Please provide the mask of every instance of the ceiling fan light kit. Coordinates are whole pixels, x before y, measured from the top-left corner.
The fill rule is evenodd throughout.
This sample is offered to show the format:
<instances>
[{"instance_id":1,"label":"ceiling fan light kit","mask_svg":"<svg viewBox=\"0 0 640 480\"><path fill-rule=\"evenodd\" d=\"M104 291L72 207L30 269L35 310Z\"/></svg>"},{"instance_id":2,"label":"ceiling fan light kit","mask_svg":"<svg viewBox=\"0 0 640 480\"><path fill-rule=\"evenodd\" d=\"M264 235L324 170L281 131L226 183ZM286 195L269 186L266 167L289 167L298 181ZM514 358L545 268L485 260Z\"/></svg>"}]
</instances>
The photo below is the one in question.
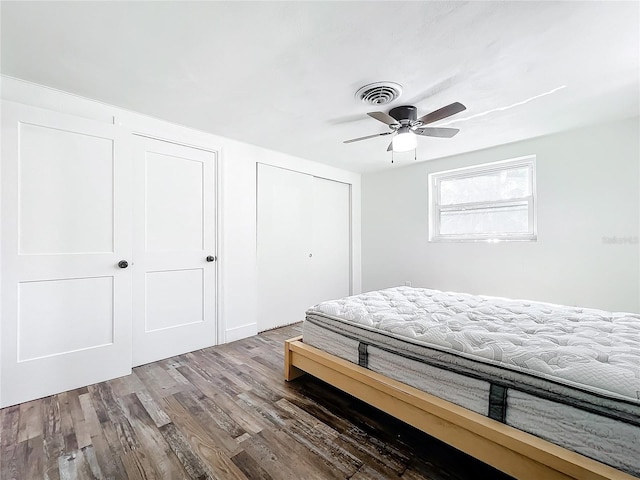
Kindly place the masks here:
<instances>
[{"instance_id":1,"label":"ceiling fan light kit","mask_svg":"<svg viewBox=\"0 0 640 480\"><path fill-rule=\"evenodd\" d=\"M417 143L416 135L411 131L408 126L403 126L398 129L398 133L394 137L392 141L392 150L395 152L404 152L416 149Z\"/></svg>"},{"instance_id":2,"label":"ceiling fan light kit","mask_svg":"<svg viewBox=\"0 0 640 480\"><path fill-rule=\"evenodd\" d=\"M387 125L391 131L348 140L342 143L349 143L391 134L395 134L386 151L397 152L404 152L417 149L417 136L423 136L445 138L451 138L458 133L459 129L441 127L437 128L429 127L423 128L424 126L438 121L464 111L466 107L458 101L418 118L416 107L407 105L392 108L388 114L380 111L366 113L371 117Z\"/></svg>"}]
</instances>

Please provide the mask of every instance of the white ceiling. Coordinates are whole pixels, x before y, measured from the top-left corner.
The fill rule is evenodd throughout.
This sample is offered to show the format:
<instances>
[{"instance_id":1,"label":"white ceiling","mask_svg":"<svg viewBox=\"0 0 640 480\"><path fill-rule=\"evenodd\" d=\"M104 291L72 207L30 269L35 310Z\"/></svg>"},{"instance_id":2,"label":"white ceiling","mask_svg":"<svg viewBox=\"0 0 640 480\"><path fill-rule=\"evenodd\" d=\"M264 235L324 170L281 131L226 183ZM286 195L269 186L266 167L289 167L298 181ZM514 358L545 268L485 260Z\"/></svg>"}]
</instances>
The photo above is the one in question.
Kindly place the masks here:
<instances>
[{"instance_id":1,"label":"white ceiling","mask_svg":"<svg viewBox=\"0 0 640 480\"><path fill-rule=\"evenodd\" d=\"M387 127L364 114L377 109L360 103L353 96L360 85L385 80L398 82L405 88L401 98L383 109L412 102L421 115L455 101L463 102L468 110L432 126L448 123L462 130L455 139L418 138L418 160L426 160L639 114L640 3L634 2L391 2L1 2L1 73L35 82L206 131L354 171L370 171L391 168L387 137L344 145L342 140L387 131ZM506 110L502 109L565 85L562 89ZM413 162L413 154L403 155L395 163Z\"/></svg>"}]
</instances>

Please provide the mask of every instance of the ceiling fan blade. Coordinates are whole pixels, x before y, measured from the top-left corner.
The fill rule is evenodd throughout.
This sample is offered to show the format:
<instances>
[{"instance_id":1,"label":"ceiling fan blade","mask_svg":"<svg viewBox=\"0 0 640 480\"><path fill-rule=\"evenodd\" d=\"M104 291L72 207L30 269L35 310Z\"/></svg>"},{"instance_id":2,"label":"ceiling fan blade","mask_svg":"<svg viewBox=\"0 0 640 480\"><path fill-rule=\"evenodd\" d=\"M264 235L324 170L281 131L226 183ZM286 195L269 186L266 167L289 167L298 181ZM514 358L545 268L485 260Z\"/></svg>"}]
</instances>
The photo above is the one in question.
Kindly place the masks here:
<instances>
[{"instance_id":1,"label":"ceiling fan blade","mask_svg":"<svg viewBox=\"0 0 640 480\"><path fill-rule=\"evenodd\" d=\"M380 136L383 136L388 135L394 133L390 131L391 132L385 132L377 134L357 138L344 141L343 143L350 143L368 139L373 138Z\"/></svg>"},{"instance_id":2,"label":"ceiling fan blade","mask_svg":"<svg viewBox=\"0 0 640 480\"><path fill-rule=\"evenodd\" d=\"M424 125L429 124L448 117L463 111L467 108L462 104L458 102L455 102L430 113L418 119Z\"/></svg>"},{"instance_id":3,"label":"ceiling fan blade","mask_svg":"<svg viewBox=\"0 0 640 480\"><path fill-rule=\"evenodd\" d=\"M461 130L453 128L436 128L428 127L426 128L419 128L414 130L415 135L434 137L451 138L457 134Z\"/></svg>"},{"instance_id":4,"label":"ceiling fan blade","mask_svg":"<svg viewBox=\"0 0 640 480\"><path fill-rule=\"evenodd\" d=\"M397 120L386 113L378 111L376 112L368 112L367 115L379 121L388 125L397 124L398 122Z\"/></svg>"}]
</instances>

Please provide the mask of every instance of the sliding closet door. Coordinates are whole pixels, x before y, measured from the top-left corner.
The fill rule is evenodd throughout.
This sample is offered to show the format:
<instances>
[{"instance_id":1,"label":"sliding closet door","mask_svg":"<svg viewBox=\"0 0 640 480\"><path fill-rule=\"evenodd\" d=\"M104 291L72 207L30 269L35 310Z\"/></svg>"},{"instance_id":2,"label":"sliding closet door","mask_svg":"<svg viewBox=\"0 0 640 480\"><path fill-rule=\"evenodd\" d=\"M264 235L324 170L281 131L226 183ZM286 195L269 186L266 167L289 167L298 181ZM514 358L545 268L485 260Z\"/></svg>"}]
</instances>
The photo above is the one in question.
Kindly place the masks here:
<instances>
[{"instance_id":1,"label":"sliding closet door","mask_svg":"<svg viewBox=\"0 0 640 480\"><path fill-rule=\"evenodd\" d=\"M216 344L216 197L215 182L216 155L212 152L145 137L136 137L134 155L135 170L134 245L133 365L135 366L206 347Z\"/></svg>"},{"instance_id":2,"label":"sliding closet door","mask_svg":"<svg viewBox=\"0 0 640 480\"><path fill-rule=\"evenodd\" d=\"M311 263L311 305L324 301L350 295L351 273L351 200L350 185L339 182L315 177L313 184L313 211L312 215L313 223L311 236L313 259Z\"/></svg>"},{"instance_id":3,"label":"sliding closet door","mask_svg":"<svg viewBox=\"0 0 640 480\"><path fill-rule=\"evenodd\" d=\"M266 165L258 165L257 218L258 309L258 330L261 331L304 320L305 309L320 301L349 295L350 289L350 185L318 178L302 173Z\"/></svg>"},{"instance_id":4,"label":"sliding closet door","mask_svg":"<svg viewBox=\"0 0 640 480\"><path fill-rule=\"evenodd\" d=\"M258 330L262 331L302 320L311 300L311 286L308 272L312 258L310 237L312 230L313 186L314 177L289 170L266 165L258 164L257 213L258 301Z\"/></svg>"},{"instance_id":5,"label":"sliding closet door","mask_svg":"<svg viewBox=\"0 0 640 480\"><path fill-rule=\"evenodd\" d=\"M115 126L23 105L2 103L2 254L1 393L0 406L10 405L128 374L131 367L131 268L121 268L131 261L131 184L132 170L126 146L128 141Z\"/></svg>"}]
</instances>

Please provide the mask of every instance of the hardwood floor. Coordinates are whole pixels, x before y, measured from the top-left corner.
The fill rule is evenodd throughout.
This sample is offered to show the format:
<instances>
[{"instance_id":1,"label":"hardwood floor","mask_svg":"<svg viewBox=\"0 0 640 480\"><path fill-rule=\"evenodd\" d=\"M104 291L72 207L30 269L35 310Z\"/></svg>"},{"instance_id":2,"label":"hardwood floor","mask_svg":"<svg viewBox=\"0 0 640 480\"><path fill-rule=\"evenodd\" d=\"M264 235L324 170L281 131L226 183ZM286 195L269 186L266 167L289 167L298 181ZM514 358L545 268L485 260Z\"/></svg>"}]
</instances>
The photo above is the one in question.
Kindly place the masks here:
<instances>
[{"instance_id":1,"label":"hardwood floor","mask_svg":"<svg viewBox=\"0 0 640 480\"><path fill-rule=\"evenodd\" d=\"M300 325L293 325L229 344L205 349L135 368L132 375L0 410L0 479L275 479L350 479L354 480L400 478L405 480L504 479L508 477L473 459L309 376L287 383L283 382L283 341L300 333Z\"/></svg>"}]
</instances>

